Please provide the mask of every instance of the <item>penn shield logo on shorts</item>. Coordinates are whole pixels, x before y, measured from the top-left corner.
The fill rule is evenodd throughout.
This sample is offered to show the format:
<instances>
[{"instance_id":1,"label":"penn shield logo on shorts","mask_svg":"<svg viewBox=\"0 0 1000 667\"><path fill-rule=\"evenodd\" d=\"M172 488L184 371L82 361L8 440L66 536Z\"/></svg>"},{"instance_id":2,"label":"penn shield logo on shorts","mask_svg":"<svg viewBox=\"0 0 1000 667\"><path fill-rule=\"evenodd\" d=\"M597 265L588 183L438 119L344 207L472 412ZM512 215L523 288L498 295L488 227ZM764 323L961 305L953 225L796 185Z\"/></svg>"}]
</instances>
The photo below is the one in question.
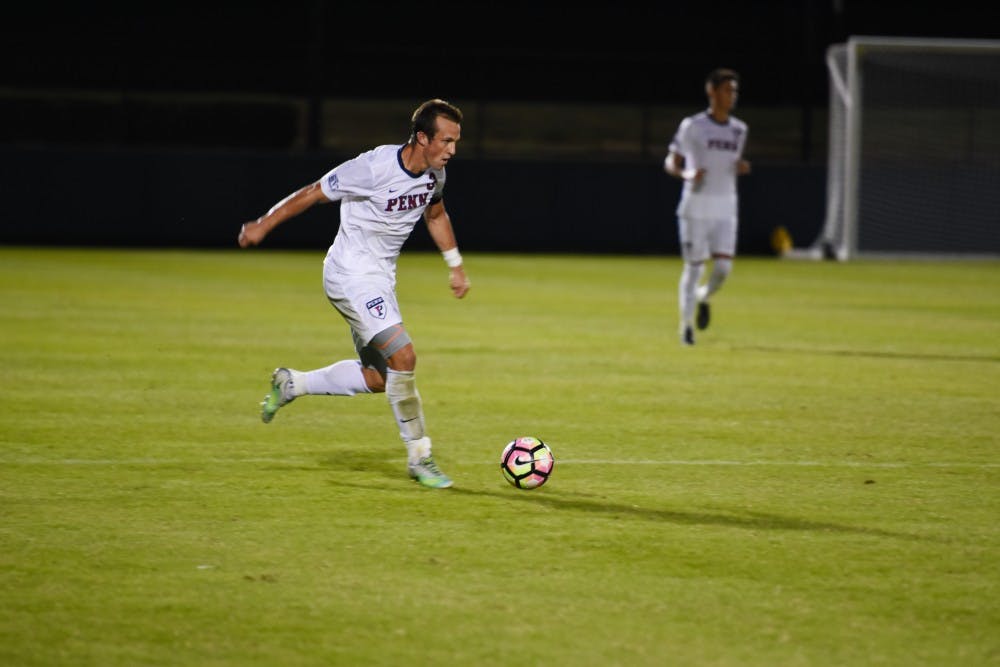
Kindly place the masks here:
<instances>
[{"instance_id":1,"label":"penn shield logo on shorts","mask_svg":"<svg viewBox=\"0 0 1000 667\"><path fill-rule=\"evenodd\" d=\"M384 319L386 315L386 307L384 303L384 300L381 296L371 300L366 303L366 307L369 313L374 317L380 319Z\"/></svg>"}]
</instances>

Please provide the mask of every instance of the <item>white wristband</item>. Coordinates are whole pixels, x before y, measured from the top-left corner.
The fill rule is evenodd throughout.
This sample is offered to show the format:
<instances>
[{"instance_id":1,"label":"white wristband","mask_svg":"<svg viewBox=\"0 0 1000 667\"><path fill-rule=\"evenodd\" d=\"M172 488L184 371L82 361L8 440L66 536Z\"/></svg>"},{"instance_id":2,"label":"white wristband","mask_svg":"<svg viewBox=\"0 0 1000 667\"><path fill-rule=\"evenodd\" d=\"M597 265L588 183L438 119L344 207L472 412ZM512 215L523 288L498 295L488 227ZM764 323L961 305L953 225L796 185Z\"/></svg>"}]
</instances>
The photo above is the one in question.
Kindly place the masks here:
<instances>
[{"instance_id":1,"label":"white wristband","mask_svg":"<svg viewBox=\"0 0 1000 667\"><path fill-rule=\"evenodd\" d=\"M441 253L447 265L452 268L461 266L463 261L460 253L457 247L445 251Z\"/></svg>"}]
</instances>

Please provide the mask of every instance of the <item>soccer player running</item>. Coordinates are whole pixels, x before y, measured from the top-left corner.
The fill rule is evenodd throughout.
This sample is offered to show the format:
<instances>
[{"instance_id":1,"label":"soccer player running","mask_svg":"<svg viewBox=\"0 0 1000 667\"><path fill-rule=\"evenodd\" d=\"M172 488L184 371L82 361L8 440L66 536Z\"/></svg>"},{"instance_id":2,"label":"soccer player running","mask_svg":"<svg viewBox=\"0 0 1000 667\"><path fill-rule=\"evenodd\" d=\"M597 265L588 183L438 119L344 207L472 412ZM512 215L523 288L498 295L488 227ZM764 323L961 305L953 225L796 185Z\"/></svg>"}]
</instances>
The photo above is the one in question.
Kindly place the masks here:
<instances>
[{"instance_id":1,"label":"soccer player running","mask_svg":"<svg viewBox=\"0 0 1000 667\"><path fill-rule=\"evenodd\" d=\"M708 74L704 85L709 105L708 110L683 118L671 142L663 165L666 173L683 180L682 193L676 210L683 265L679 287L680 335L683 345L695 344L694 328L706 329L710 321L709 298L719 290L731 272L736 250L738 219L737 176L750 173L751 164L742 157L748 133L748 124L730 114L737 101L740 75L732 69L718 68ZM712 271L705 283L701 284L705 263L711 259Z\"/></svg>"},{"instance_id":2,"label":"soccer player running","mask_svg":"<svg viewBox=\"0 0 1000 667\"><path fill-rule=\"evenodd\" d=\"M412 114L410 139L404 145L382 145L339 164L314 183L297 190L274 205L266 214L243 225L237 239L241 248L258 245L276 226L318 204L340 201L340 227L324 259L323 280L328 299L350 327L358 358L341 360L326 367L305 372L280 366L272 374L271 387L262 404L261 420L269 423L279 409L302 395L352 396L356 394L385 392L408 453L408 475L422 485L435 488L449 488L453 483L434 462L415 376L416 353L403 322L395 290L397 260L403 246L419 219L423 218L449 269L449 285L455 297L463 298L470 289L443 196L446 163L455 155L461 132L462 111L444 100L432 99L421 104Z\"/></svg>"}]
</instances>

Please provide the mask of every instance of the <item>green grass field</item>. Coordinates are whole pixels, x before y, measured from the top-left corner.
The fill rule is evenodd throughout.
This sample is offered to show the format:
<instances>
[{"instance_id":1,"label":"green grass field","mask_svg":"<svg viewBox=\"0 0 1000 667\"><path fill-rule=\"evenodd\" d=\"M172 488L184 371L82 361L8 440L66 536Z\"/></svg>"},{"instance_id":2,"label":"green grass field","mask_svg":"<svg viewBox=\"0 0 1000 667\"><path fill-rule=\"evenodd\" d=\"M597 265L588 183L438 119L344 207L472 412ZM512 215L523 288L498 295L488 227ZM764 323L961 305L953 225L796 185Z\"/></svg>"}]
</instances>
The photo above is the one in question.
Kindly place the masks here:
<instances>
[{"instance_id":1,"label":"green grass field","mask_svg":"<svg viewBox=\"0 0 1000 667\"><path fill-rule=\"evenodd\" d=\"M419 356L417 376L437 462L456 482L451 490L426 490L407 479L404 451L384 396L301 397L265 426L257 413L274 366L312 369L354 355L348 331L321 291L323 251L152 251L40 249L0 247L0 358L4 375L0 440L0 664L14 666L470 665L693 666L1000 665L1000 262L859 261L845 264L744 257L714 302L713 323L692 349L677 343L675 257L530 256L465 253L473 289L464 301L451 297L441 256L404 252L399 271L401 304ZM497 461L504 444L517 435L535 435L550 443L557 461L552 479L537 491L518 491L502 480Z\"/></svg>"}]
</instances>

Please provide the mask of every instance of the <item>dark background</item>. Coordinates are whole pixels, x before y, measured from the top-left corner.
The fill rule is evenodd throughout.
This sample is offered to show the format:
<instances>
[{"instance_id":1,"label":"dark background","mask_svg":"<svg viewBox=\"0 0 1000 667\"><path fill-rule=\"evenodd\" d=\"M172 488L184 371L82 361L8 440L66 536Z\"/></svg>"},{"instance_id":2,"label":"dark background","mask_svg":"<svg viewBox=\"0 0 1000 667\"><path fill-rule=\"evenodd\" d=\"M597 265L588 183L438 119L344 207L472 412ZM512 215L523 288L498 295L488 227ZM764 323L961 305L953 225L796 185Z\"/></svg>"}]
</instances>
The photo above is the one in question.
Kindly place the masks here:
<instances>
[{"instance_id":1,"label":"dark background","mask_svg":"<svg viewBox=\"0 0 1000 667\"><path fill-rule=\"evenodd\" d=\"M854 0L546 3L540 2L427 3L313 2L19 4L5 9L0 34L0 170L7 201L0 243L231 246L237 227L348 156L324 148L314 118L304 145L289 146L277 118L258 107L217 105L195 116L160 103L159 112L186 128L185 142L173 141L161 118L144 133L127 101L128 93L292 95L308 99L423 100L434 96L469 102L585 105L704 105L702 82L707 71L722 64L740 69L747 104L800 109L806 133L827 100L826 47L854 35L995 38L1000 34L987 3L885 2ZM448 202L464 249L676 252L673 212L679 186L659 170L662 154L611 162L601 156L575 156L571 161L461 156L449 170ZM741 182L741 250L746 253L770 253L769 233L778 223L790 227L796 240L810 242L821 227L825 203L825 158L803 144L791 161L754 160L754 174ZM329 210L278 230L269 241L270 245L324 247L333 237ZM126 101L105 124L84 117L108 111L64 102L66 91L125 96ZM429 240L419 226L411 245L426 248Z\"/></svg>"},{"instance_id":2,"label":"dark background","mask_svg":"<svg viewBox=\"0 0 1000 667\"><path fill-rule=\"evenodd\" d=\"M288 0L281 2L18 3L6 8L3 23L3 86L64 87L118 90L241 91L421 99L434 95L471 100L701 102L698 84L709 69L724 63L739 69L758 103L776 104L825 99L827 87L823 60L826 47L854 35L996 38L1000 33L990 3L857 0L718 0L714 2L467 2L383 3Z\"/></svg>"}]
</instances>

